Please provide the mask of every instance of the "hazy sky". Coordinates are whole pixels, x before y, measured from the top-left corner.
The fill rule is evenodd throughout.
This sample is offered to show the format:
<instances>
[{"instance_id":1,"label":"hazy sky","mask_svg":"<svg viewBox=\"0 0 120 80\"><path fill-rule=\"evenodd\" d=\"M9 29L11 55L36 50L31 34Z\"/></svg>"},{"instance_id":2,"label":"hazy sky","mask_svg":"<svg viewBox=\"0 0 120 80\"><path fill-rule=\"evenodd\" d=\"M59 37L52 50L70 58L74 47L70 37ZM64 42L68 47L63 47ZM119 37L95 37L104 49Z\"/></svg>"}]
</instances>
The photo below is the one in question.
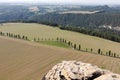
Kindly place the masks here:
<instances>
[{"instance_id":1,"label":"hazy sky","mask_svg":"<svg viewBox=\"0 0 120 80\"><path fill-rule=\"evenodd\" d=\"M0 2L31 2L38 3L36 2L45 3L71 3L84 4L120 4L120 0L0 0Z\"/></svg>"}]
</instances>

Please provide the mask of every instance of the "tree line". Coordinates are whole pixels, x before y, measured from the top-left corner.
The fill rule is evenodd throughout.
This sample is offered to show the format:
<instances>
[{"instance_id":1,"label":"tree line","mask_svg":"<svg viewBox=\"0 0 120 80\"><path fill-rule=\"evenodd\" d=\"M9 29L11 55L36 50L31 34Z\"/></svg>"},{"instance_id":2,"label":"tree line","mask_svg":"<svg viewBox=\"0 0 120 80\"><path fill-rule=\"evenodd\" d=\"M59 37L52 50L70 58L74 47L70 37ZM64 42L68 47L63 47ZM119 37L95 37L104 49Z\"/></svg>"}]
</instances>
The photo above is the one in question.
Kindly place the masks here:
<instances>
[{"instance_id":1,"label":"tree line","mask_svg":"<svg viewBox=\"0 0 120 80\"><path fill-rule=\"evenodd\" d=\"M120 57L117 53L110 51L112 50L106 51L104 54L103 51L100 49L98 49L97 52L98 53L94 52L93 48L88 49L90 48L85 48L87 49L83 50L81 44L76 44L71 41L67 40L66 39L57 37L56 39L49 39L51 38L46 39L45 37L45 39L41 38L43 39L35 38L34 39L35 42L44 41L55 41L63 43L67 45L75 50L85 52L96 54L102 55L116 58L120 58Z\"/></svg>"},{"instance_id":2,"label":"tree line","mask_svg":"<svg viewBox=\"0 0 120 80\"><path fill-rule=\"evenodd\" d=\"M6 36L19 39L28 40L29 40L27 36L22 35L22 36L18 34L8 33L0 32L1 37L2 36Z\"/></svg>"},{"instance_id":3,"label":"tree line","mask_svg":"<svg viewBox=\"0 0 120 80\"><path fill-rule=\"evenodd\" d=\"M94 52L93 48L88 49L87 47L84 51L82 48L81 44L77 44L63 38L56 37L58 38L55 39L51 38L53 39L49 38L48 39L46 38L40 38L42 39L38 38L34 38L33 40L34 42L47 41L53 41L54 42L55 41L63 43L68 46L74 49L75 50L85 52L96 54L107 56L113 57L116 58L120 58L120 56L116 53L115 53L110 50L105 53L102 53L104 52L100 49L99 48L97 52L98 53ZM0 32L0 35L3 36L8 36L8 37L20 39L30 41L27 36L17 34L17 35L12 33L8 33Z\"/></svg>"}]
</instances>

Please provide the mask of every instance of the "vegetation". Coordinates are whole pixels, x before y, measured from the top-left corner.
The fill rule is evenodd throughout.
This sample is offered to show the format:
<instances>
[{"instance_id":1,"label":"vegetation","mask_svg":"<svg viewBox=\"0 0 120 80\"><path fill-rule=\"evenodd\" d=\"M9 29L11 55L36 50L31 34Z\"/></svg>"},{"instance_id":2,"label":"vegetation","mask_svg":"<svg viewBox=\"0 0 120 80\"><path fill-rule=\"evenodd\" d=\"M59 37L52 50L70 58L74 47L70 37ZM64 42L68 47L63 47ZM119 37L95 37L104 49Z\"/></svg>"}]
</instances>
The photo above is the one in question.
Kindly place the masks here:
<instances>
[{"instance_id":1,"label":"vegetation","mask_svg":"<svg viewBox=\"0 0 120 80\"><path fill-rule=\"evenodd\" d=\"M99 26L104 25L110 25L114 27L116 26L120 26L120 14L118 13L115 14L111 13L105 13L89 14L61 14L53 13L49 13L44 15L38 16L36 16L31 20L34 21L38 23L51 24L49 23L56 24L57 24L61 26L68 27L72 27L70 26L77 27L82 27L86 28L93 29L97 28L98 30Z\"/></svg>"},{"instance_id":2,"label":"vegetation","mask_svg":"<svg viewBox=\"0 0 120 80\"><path fill-rule=\"evenodd\" d=\"M102 53L101 52L101 49L98 49L98 54Z\"/></svg>"},{"instance_id":3,"label":"vegetation","mask_svg":"<svg viewBox=\"0 0 120 80\"><path fill-rule=\"evenodd\" d=\"M57 40L57 36L59 39L58 38L59 42L62 37L61 42L67 43L67 41L70 41L69 44L72 48L73 47L75 43L77 46L77 50L79 46L80 43L81 47L81 50L85 50L87 47L90 52L91 47L93 50L93 52L97 53L97 50L100 49L102 50L103 54L105 54L110 50L114 53L119 54L120 47L119 43L117 43L110 41L102 39L95 37L90 36L79 33L63 30L61 30L58 28L51 27L44 25L38 24L20 23L7 23L0 26L0 28L1 32L6 33L13 33L9 36L12 36L14 33L14 35L18 35L19 34L22 39L23 34L25 37L26 35L29 41L33 40L33 42L35 37L37 42L38 38L40 41L44 41L49 39L52 40L52 39ZM107 44L107 48L106 46ZM63 39L65 40L62 40Z\"/></svg>"},{"instance_id":4,"label":"vegetation","mask_svg":"<svg viewBox=\"0 0 120 80\"><path fill-rule=\"evenodd\" d=\"M95 36L106 39L113 41L118 42L120 43L120 33L118 34L113 33L115 34L109 34L111 33L106 31L106 33L103 29L103 31L98 31L85 29L81 28L69 27L60 27L60 29L64 30L68 30L77 32L82 33L93 36Z\"/></svg>"},{"instance_id":5,"label":"vegetation","mask_svg":"<svg viewBox=\"0 0 120 80\"><path fill-rule=\"evenodd\" d=\"M22 22L35 23L39 23L55 26L65 26L69 27L67 26L82 27L92 29L97 28L101 25L110 25L114 27L115 26L120 26L120 13L119 15L120 11L119 6L118 8L116 7L110 7L106 5L104 6L77 6L76 8L72 8L66 7L66 11L88 11L92 12L97 11L99 12L95 14L71 14L73 13L69 14L61 14L59 13L64 11L64 7L63 6L59 6L60 8L55 9L53 12L49 13L47 12L46 7L46 6L42 5L44 6L37 5L40 10L37 12L32 12L29 10L30 6L18 5L8 5L4 4L6 5L0 5L0 22ZM50 8L55 7L53 6L49 6ZM60 10L63 9L63 11ZM40 15L41 14L43 15Z\"/></svg>"},{"instance_id":6,"label":"vegetation","mask_svg":"<svg viewBox=\"0 0 120 80\"><path fill-rule=\"evenodd\" d=\"M65 48L69 48L69 46L63 43L55 41L40 41L40 43L49 45L61 47Z\"/></svg>"},{"instance_id":7,"label":"vegetation","mask_svg":"<svg viewBox=\"0 0 120 80\"><path fill-rule=\"evenodd\" d=\"M81 46L80 44L78 50L81 50Z\"/></svg>"},{"instance_id":8,"label":"vegetation","mask_svg":"<svg viewBox=\"0 0 120 80\"><path fill-rule=\"evenodd\" d=\"M94 50L91 48L91 51L88 51L88 48L86 48L86 50L83 50L81 49L81 45L78 45L78 47L77 47L77 44L72 45L73 43L71 41L66 40L64 38L60 38L58 37L55 40L53 39L48 38L48 39L45 38L45 39L42 38L42 39L41 39L42 41L40 41L40 38L38 38L38 39L34 38L34 40L33 40L34 42L38 42L43 44L52 45L52 46L64 47L64 48L69 48L70 47L74 48L75 50L82 51L82 52L89 52L89 53L93 53L92 51ZM8 37L17 38L18 39L28 40L28 37L23 35L22 37L20 35L16 35L12 33L3 33L3 32L0 32L0 35L2 35L2 36L8 36ZM110 50L109 51L108 53L106 53L106 56L114 57L114 58L120 58L119 54L118 56L116 56L116 53L112 53ZM98 53L96 53L100 55L101 54L101 55L105 55L105 54L103 54L103 52L101 51L101 49L98 49ZM94 53L95 53L95 52Z\"/></svg>"},{"instance_id":9,"label":"vegetation","mask_svg":"<svg viewBox=\"0 0 120 80\"><path fill-rule=\"evenodd\" d=\"M72 10L81 11L92 11L90 12L98 11L97 13L93 14L60 14L61 10L65 7L60 6L60 10L58 7L57 12L55 8L55 12L47 13L46 9L45 11L45 6L39 6L38 4L38 10L40 7L40 11L36 12L31 12L29 9L30 6L26 6L6 5L2 6L0 6L0 22L17 22L34 23L38 23L52 26L57 27L61 26L59 27L62 29L67 30L74 31L86 34L93 36L95 36L106 39L111 40L116 42L120 42L120 32L118 31L111 30L102 28L99 28L99 26L104 25L111 25L113 27L120 26L120 9L116 7L110 7L106 5L104 6L76 6L78 7L74 9L70 8L66 8L67 11L74 11ZM52 7L54 6L49 6ZM43 15L40 15L41 14Z\"/></svg>"}]
</instances>

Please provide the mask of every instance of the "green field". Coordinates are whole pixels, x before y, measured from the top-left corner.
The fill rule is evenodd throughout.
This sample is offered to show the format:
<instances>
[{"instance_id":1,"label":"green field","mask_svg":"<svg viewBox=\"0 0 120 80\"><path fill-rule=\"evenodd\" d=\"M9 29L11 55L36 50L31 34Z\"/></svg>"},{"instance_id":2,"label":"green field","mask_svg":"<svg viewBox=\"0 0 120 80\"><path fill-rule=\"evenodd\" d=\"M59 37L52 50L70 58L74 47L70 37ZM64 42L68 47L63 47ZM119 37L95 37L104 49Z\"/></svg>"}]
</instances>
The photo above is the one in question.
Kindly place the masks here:
<instances>
[{"instance_id":1,"label":"green field","mask_svg":"<svg viewBox=\"0 0 120 80\"><path fill-rule=\"evenodd\" d=\"M69 46L61 42L53 41L41 41L38 43L40 43L53 46L61 47L66 48L71 48Z\"/></svg>"},{"instance_id":2,"label":"green field","mask_svg":"<svg viewBox=\"0 0 120 80\"><path fill-rule=\"evenodd\" d=\"M56 28L44 25L32 23L31 24L29 23L5 23L7 24L0 25L0 31L5 32L7 32L17 34L24 35L28 36L30 40L33 40L35 38L45 38L43 39L48 38L46 39L50 38L57 39L55 38L60 37L77 44L81 44L82 48L82 49L86 50L84 49L88 48L88 50L92 48L93 48L93 51L96 52L97 52L98 48L99 48L104 52L108 51L109 50L118 54L120 54L120 43L118 43L111 41L103 39L96 37L91 36L82 34L75 32L68 31L64 30L60 30L59 28Z\"/></svg>"}]
</instances>

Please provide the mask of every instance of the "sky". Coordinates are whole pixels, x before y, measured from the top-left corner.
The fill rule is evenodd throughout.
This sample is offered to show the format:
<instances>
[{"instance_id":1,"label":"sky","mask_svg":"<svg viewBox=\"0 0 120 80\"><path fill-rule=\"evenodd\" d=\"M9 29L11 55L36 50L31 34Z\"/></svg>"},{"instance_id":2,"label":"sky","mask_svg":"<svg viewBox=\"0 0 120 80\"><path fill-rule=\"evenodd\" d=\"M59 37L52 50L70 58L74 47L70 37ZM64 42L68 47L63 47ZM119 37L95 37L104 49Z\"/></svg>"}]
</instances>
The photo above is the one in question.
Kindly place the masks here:
<instances>
[{"instance_id":1,"label":"sky","mask_svg":"<svg viewBox=\"0 0 120 80\"><path fill-rule=\"evenodd\" d=\"M0 0L0 2L19 2L32 3L32 2L36 3L40 2L38 3L70 3L83 4L120 4L120 0Z\"/></svg>"}]
</instances>

